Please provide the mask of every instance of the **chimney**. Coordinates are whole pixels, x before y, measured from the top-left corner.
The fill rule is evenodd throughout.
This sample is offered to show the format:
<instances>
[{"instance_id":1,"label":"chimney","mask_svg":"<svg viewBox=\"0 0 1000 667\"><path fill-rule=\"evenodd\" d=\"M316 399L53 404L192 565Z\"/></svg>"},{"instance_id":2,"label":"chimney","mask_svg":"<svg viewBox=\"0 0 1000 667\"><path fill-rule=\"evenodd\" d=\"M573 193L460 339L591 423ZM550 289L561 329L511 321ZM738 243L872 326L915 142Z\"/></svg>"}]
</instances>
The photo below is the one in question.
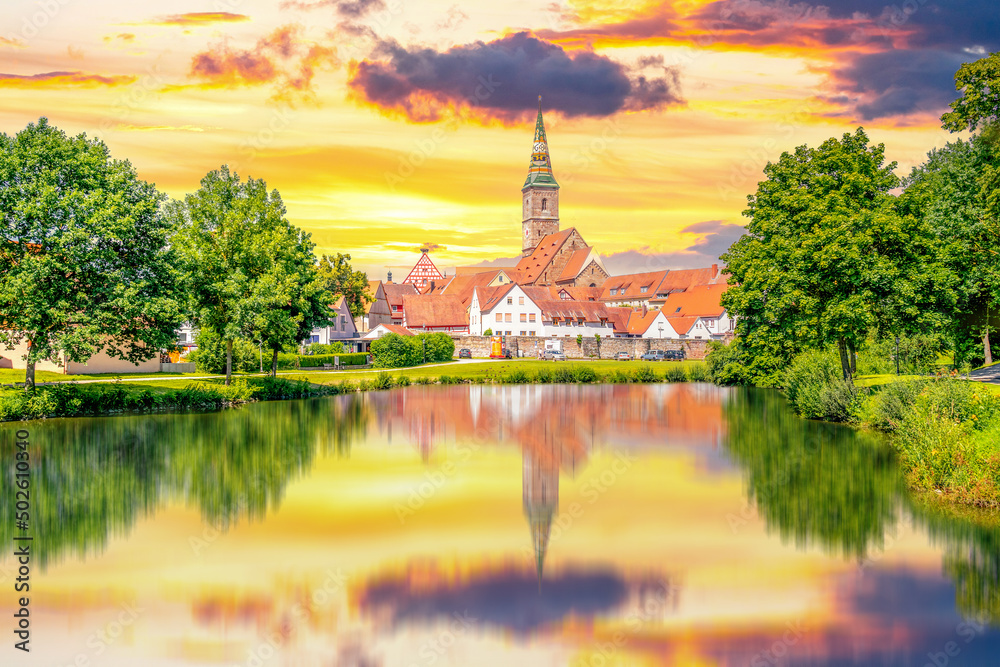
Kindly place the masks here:
<instances>
[{"instance_id":1,"label":"chimney","mask_svg":"<svg viewBox=\"0 0 1000 667\"><path fill-rule=\"evenodd\" d=\"M712 271L712 275L713 277L717 275L718 275L719 269L718 264L713 264L711 267Z\"/></svg>"},{"instance_id":2,"label":"chimney","mask_svg":"<svg viewBox=\"0 0 1000 667\"><path fill-rule=\"evenodd\" d=\"M428 291L429 292L433 292L435 287L435 282L436 281L432 280L430 282L430 287Z\"/></svg>"}]
</instances>

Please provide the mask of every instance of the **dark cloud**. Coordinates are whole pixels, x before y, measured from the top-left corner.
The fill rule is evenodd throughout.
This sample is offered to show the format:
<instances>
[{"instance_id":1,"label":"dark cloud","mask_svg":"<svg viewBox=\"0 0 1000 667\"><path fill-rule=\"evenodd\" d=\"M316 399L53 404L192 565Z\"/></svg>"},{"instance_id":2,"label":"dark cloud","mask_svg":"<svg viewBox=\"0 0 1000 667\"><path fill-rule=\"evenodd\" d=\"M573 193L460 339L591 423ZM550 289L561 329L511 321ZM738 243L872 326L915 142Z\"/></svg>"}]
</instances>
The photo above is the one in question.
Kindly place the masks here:
<instances>
[{"instance_id":1,"label":"dark cloud","mask_svg":"<svg viewBox=\"0 0 1000 667\"><path fill-rule=\"evenodd\" d=\"M530 115L537 107L537 95L543 95L545 109L562 112L566 116L608 116L623 109L645 110L681 103L676 73L655 78L640 76L631 79L627 66L591 52L567 53L563 48L521 32L492 41L456 46L442 53L429 48L405 48L392 41L382 42L372 56L354 66L349 84L362 99L381 108L402 113L414 121L429 122L439 120L449 108L474 109L490 117L510 121Z\"/></svg>"},{"instance_id":2,"label":"dark cloud","mask_svg":"<svg viewBox=\"0 0 1000 667\"><path fill-rule=\"evenodd\" d=\"M447 250L446 246L434 243L426 242L417 248L418 251L423 252L432 252L440 250Z\"/></svg>"},{"instance_id":3,"label":"dark cloud","mask_svg":"<svg viewBox=\"0 0 1000 667\"><path fill-rule=\"evenodd\" d=\"M719 262L719 255L727 251L732 244L744 234L743 226L718 220L712 220L691 224L682 229L681 233L701 236L698 240L684 249L668 252L657 252L647 246L603 256L605 266L611 275L617 275L666 269L683 269L704 268Z\"/></svg>"},{"instance_id":4,"label":"dark cloud","mask_svg":"<svg viewBox=\"0 0 1000 667\"><path fill-rule=\"evenodd\" d=\"M833 69L829 74L838 93L852 99L855 111L864 121L919 112L938 113L955 99L954 73L968 57L945 52L906 50L897 50L871 54L859 55L848 65Z\"/></svg>"},{"instance_id":5,"label":"dark cloud","mask_svg":"<svg viewBox=\"0 0 1000 667\"><path fill-rule=\"evenodd\" d=\"M250 85L273 84L276 88L275 99L290 102L297 98L312 98L312 83L316 68L337 62L332 48L318 43L303 39L298 26L287 25L279 28L266 37L262 38L250 49L233 48L226 41L192 57L190 76L201 81L205 87L229 88Z\"/></svg>"}]
</instances>

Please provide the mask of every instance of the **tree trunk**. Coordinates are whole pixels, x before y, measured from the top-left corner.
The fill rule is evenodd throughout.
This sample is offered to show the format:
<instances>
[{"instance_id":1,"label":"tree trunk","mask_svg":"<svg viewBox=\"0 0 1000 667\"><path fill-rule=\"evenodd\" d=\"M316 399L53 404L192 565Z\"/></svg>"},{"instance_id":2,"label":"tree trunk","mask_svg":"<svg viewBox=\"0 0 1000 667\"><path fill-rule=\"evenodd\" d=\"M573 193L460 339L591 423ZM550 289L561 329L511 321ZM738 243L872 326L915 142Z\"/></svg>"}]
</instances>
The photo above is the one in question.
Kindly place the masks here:
<instances>
[{"instance_id":1,"label":"tree trunk","mask_svg":"<svg viewBox=\"0 0 1000 667\"><path fill-rule=\"evenodd\" d=\"M232 370L232 357L233 343L232 338L226 341L227 345L226 362L226 374L225 385L229 386L231 384Z\"/></svg>"},{"instance_id":2,"label":"tree trunk","mask_svg":"<svg viewBox=\"0 0 1000 667\"><path fill-rule=\"evenodd\" d=\"M842 367L844 380L850 382L852 378L850 363L848 356L846 341L842 338L838 342L839 351Z\"/></svg>"},{"instance_id":3,"label":"tree trunk","mask_svg":"<svg viewBox=\"0 0 1000 667\"><path fill-rule=\"evenodd\" d=\"M855 349L851 348L850 351L850 366L851 374L854 375L857 373L857 354Z\"/></svg>"},{"instance_id":4,"label":"tree trunk","mask_svg":"<svg viewBox=\"0 0 1000 667\"><path fill-rule=\"evenodd\" d=\"M26 371L24 387L26 392L33 392L35 389L35 360L28 359L26 366Z\"/></svg>"},{"instance_id":5,"label":"tree trunk","mask_svg":"<svg viewBox=\"0 0 1000 667\"><path fill-rule=\"evenodd\" d=\"M989 338L989 329L987 328L983 336L983 345L984 349L985 365L989 365L993 362L992 358L991 349Z\"/></svg>"},{"instance_id":6,"label":"tree trunk","mask_svg":"<svg viewBox=\"0 0 1000 667\"><path fill-rule=\"evenodd\" d=\"M272 358L271 367L271 376L276 377L278 354L279 353L278 349L274 349Z\"/></svg>"}]
</instances>

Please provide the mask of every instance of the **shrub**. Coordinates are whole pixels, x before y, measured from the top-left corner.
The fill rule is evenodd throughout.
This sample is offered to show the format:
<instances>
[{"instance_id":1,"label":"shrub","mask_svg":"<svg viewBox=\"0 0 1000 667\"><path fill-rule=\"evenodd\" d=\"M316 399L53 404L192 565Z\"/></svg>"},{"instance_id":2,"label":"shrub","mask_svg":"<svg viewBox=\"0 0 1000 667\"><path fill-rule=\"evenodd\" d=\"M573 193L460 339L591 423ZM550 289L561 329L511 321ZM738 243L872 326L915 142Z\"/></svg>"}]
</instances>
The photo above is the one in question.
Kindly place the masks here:
<instances>
[{"instance_id":1,"label":"shrub","mask_svg":"<svg viewBox=\"0 0 1000 667\"><path fill-rule=\"evenodd\" d=\"M414 383L418 385L427 385L434 384L435 382L434 378L421 376L414 379Z\"/></svg>"},{"instance_id":2,"label":"shrub","mask_svg":"<svg viewBox=\"0 0 1000 667\"><path fill-rule=\"evenodd\" d=\"M707 374L710 381L716 384L725 386L730 385L742 385L751 384L750 380L749 371L742 362L736 342L727 345L718 341L710 341L708 345L709 351L705 359Z\"/></svg>"},{"instance_id":3,"label":"shrub","mask_svg":"<svg viewBox=\"0 0 1000 667\"><path fill-rule=\"evenodd\" d=\"M651 364L645 364L635 369L633 373L633 378L636 383L650 383L659 381ZM683 381L676 379L671 379L671 371L680 369L683 374L683 368L676 366L672 366L667 369L666 377L667 381Z\"/></svg>"},{"instance_id":4,"label":"shrub","mask_svg":"<svg viewBox=\"0 0 1000 667\"><path fill-rule=\"evenodd\" d=\"M522 368L514 368L508 373L501 376L500 381L504 384L527 384L531 382L531 376Z\"/></svg>"},{"instance_id":5,"label":"shrub","mask_svg":"<svg viewBox=\"0 0 1000 667\"><path fill-rule=\"evenodd\" d=\"M597 375L594 369L589 366L580 365L573 368L573 377L577 382L586 383L592 383L597 381L598 379Z\"/></svg>"},{"instance_id":6,"label":"shrub","mask_svg":"<svg viewBox=\"0 0 1000 667\"><path fill-rule=\"evenodd\" d=\"M365 365L369 356L365 353L347 353L349 354L327 355L313 355L309 356L303 355L297 357L298 366L304 368L317 367L321 367L325 364L333 365L338 357L342 366L348 366ZM279 354L279 365L281 356Z\"/></svg>"},{"instance_id":7,"label":"shrub","mask_svg":"<svg viewBox=\"0 0 1000 667\"><path fill-rule=\"evenodd\" d=\"M329 344L312 343L305 348L310 355L319 355L342 354L346 352L343 344L340 340Z\"/></svg>"},{"instance_id":8,"label":"shrub","mask_svg":"<svg viewBox=\"0 0 1000 667\"><path fill-rule=\"evenodd\" d=\"M413 366L421 363L423 355L423 347L416 337L390 333L372 342L370 348L373 359L373 365L377 368L399 368Z\"/></svg>"},{"instance_id":9,"label":"shrub","mask_svg":"<svg viewBox=\"0 0 1000 667\"><path fill-rule=\"evenodd\" d=\"M196 363L197 372L219 374L226 372L226 344L214 330L208 327L202 327L195 338L198 348L190 353L189 358ZM233 372L252 372L259 371L262 361L262 352L257 344L241 339L236 339L233 344L232 367Z\"/></svg>"},{"instance_id":10,"label":"shrub","mask_svg":"<svg viewBox=\"0 0 1000 667\"><path fill-rule=\"evenodd\" d=\"M553 380L551 371L547 368L542 368L537 371L535 375L535 382L542 384L547 384L552 382Z\"/></svg>"},{"instance_id":11,"label":"shrub","mask_svg":"<svg viewBox=\"0 0 1000 667\"><path fill-rule=\"evenodd\" d=\"M687 371L687 377L690 382L704 382L709 381L709 373L706 364L702 363L693 363L688 366Z\"/></svg>"},{"instance_id":12,"label":"shrub","mask_svg":"<svg viewBox=\"0 0 1000 667\"><path fill-rule=\"evenodd\" d=\"M847 421L851 415L851 406L855 398L856 390L853 385L843 380L840 360L832 351L807 351L794 358L785 375L784 384L786 396L794 409L801 416L811 419L825 419L829 421Z\"/></svg>"},{"instance_id":13,"label":"shrub","mask_svg":"<svg viewBox=\"0 0 1000 667\"><path fill-rule=\"evenodd\" d=\"M362 392L367 392L372 388L373 382L365 378L358 380L357 387L357 391Z\"/></svg>"},{"instance_id":14,"label":"shrub","mask_svg":"<svg viewBox=\"0 0 1000 667\"><path fill-rule=\"evenodd\" d=\"M455 377L448 375L441 375L439 378L439 382L443 385L453 385L459 383L459 379Z\"/></svg>"},{"instance_id":15,"label":"shrub","mask_svg":"<svg viewBox=\"0 0 1000 667\"><path fill-rule=\"evenodd\" d=\"M619 369L614 369L610 375L606 378L609 382L617 384L625 384L633 381L633 376L626 373Z\"/></svg>"},{"instance_id":16,"label":"shrub","mask_svg":"<svg viewBox=\"0 0 1000 667\"><path fill-rule=\"evenodd\" d=\"M431 362L442 362L451 360L455 352L455 344L453 338L442 332L420 334L417 337L418 343L421 347L421 356L426 355L426 361Z\"/></svg>"},{"instance_id":17,"label":"shrub","mask_svg":"<svg viewBox=\"0 0 1000 667\"><path fill-rule=\"evenodd\" d=\"M491 328L490 329L486 329L483 333L484 336L492 336L493 332Z\"/></svg>"},{"instance_id":18,"label":"shrub","mask_svg":"<svg viewBox=\"0 0 1000 667\"><path fill-rule=\"evenodd\" d=\"M569 367L565 365L560 365L554 369L552 382L557 383L570 383L575 382L575 376L573 370Z\"/></svg>"},{"instance_id":19,"label":"shrub","mask_svg":"<svg viewBox=\"0 0 1000 667\"><path fill-rule=\"evenodd\" d=\"M396 378L396 386L401 387L407 387L411 385L411 379L407 376L402 375Z\"/></svg>"},{"instance_id":20,"label":"shrub","mask_svg":"<svg viewBox=\"0 0 1000 667\"><path fill-rule=\"evenodd\" d=\"M872 428L886 432L895 432L900 426L926 383L925 381L913 381L905 382L901 381L888 383L877 388L867 396L862 399L856 413L857 420Z\"/></svg>"},{"instance_id":21,"label":"shrub","mask_svg":"<svg viewBox=\"0 0 1000 667\"><path fill-rule=\"evenodd\" d=\"M377 390L392 389L395 385L394 379L390 373L381 372L376 374L375 378L371 383L371 388Z\"/></svg>"}]
</instances>

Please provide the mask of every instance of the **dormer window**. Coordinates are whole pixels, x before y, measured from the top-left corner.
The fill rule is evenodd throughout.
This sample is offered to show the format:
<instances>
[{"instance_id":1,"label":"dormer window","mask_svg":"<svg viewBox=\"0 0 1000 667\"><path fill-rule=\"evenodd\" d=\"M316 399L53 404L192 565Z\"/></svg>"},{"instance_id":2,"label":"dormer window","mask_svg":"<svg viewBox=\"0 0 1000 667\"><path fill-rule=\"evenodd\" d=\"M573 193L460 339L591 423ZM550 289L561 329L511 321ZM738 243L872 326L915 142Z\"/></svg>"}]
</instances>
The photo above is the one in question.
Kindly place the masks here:
<instances>
[{"instance_id":1,"label":"dormer window","mask_svg":"<svg viewBox=\"0 0 1000 667\"><path fill-rule=\"evenodd\" d=\"M649 285L640 287L640 292L642 293L646 293L648 290Z\"/></svg>"},{"instance_id":2,"label":"dormer window","mask_svg":"<svg viewBox=\"0 0 1000 667\"><path fill-rule=\"evenodd\" d=\"M617 288L610 290L610 295L613 296L617 295L618 292Z\"/></svg>"}]
</instances>

